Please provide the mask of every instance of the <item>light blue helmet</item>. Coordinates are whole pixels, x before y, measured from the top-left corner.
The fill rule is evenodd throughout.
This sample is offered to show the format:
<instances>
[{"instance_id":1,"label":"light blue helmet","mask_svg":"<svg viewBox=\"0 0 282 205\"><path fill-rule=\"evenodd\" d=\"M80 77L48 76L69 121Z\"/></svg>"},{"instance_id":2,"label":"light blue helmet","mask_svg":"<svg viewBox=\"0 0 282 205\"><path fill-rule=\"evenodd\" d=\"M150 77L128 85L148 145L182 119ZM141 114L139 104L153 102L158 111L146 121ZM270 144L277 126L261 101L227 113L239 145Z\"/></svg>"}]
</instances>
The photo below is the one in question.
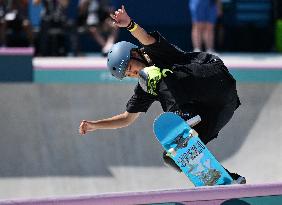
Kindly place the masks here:
<instances>
[{"instance_id":1,"label":"light blue helmet","mask_svg":"<svg viewBox=\"0 0 282 205\"><path fill-rule=\"evenodd\" d=\"M125 74L128 63L130 59L131 54L131 50L135 48L137 48L139 47L129 42L124 41L120 41L122 42L115 43L110 50L108 54L107 63L108 68L113 76L120 80L125 77Z\"/></svg>"}]
</instances>

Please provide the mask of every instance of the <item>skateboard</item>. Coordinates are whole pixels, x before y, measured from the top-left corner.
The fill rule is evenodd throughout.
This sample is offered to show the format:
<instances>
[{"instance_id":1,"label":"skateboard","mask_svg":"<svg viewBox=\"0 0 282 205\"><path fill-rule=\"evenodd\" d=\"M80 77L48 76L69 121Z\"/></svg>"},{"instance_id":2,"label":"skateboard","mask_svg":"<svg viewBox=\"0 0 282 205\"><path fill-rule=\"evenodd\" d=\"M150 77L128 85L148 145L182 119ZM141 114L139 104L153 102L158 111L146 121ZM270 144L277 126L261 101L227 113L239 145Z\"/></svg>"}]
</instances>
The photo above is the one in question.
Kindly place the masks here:
<instances>
[{"instance_id":1,"label":"skateboard","mask_svg":"<svg viewBox=\"0 0 282 205\"><path fill-rule=\"evenodd\" d=\"M160 143L166 151L169 157L173 159L183 172L190 180L195 186L206 186L223 185L232 184L233 179L211 153L198 136L197 132L190 127L180 116L174 113L170 112L165 112L156 118L153 125L154 132L156 137Z\"/></svg>"}]
</instances>

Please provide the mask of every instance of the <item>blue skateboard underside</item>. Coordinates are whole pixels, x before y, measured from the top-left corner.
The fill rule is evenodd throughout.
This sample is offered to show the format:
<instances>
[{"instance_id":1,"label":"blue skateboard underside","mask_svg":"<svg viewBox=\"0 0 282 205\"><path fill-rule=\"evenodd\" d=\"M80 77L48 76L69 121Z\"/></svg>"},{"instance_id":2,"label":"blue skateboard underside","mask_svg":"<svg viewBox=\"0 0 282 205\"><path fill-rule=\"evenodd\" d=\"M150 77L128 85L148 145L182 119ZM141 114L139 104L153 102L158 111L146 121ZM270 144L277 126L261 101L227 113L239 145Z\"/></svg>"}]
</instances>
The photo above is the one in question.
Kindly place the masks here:
<instances>
[{"instance_id":1,"label":"blue skateboard underside","mask_svg":"<svg viewBox=\"0 0 282 205\"><path fill-rule=\"evenodd\" d=\"M195 186L207 186L220 185L231 184L232 178L210 152L197 135L182 118L175 114L170 112L167 112L162 114L155 120L154 125L154 132L158 140L162 145L164 149L169 152L170 147L177 151L175 156L170 156L176 163Z\"/></svg>"}]
</instances>

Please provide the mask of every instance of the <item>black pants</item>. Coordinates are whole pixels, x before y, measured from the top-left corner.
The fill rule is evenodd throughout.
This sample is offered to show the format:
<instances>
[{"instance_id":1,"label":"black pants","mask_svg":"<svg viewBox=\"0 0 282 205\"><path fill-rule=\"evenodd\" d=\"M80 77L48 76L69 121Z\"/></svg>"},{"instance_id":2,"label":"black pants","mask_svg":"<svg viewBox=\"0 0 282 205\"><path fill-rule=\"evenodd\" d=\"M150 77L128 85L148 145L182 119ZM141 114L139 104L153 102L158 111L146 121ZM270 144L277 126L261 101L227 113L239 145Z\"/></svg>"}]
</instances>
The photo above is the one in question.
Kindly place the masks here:
<instances>
[{"instance_id":1,"label":"black pants","mask_svg":"<svg viewBox=\"0 0 282 205\"><path fill-rule=\"evenodd\" d=\"M233 95L232 98L229 103L228 103L221 107L217 108L213 108L207 111L204 111L204 113L200 114L202 121L194 127L192 128L195 129L199 134L199 138L204 142L202 143L206 144L211 141L217 137L220 131L231 119L234 113L234 112L238 107L239 101L236 90L235 89L231 95Z\"/></svg>"}]
</instances>

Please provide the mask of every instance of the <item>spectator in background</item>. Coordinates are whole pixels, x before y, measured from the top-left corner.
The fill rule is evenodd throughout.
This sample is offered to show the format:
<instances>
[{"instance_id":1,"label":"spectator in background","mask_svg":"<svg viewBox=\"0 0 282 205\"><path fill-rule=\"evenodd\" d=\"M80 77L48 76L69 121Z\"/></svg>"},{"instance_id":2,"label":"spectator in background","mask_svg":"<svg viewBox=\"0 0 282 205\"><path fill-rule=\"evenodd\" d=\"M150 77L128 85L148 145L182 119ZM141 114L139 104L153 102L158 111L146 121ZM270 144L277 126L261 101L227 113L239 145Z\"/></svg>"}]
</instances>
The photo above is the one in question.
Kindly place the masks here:
<instances>
[{"instance_id":1,"label":"spectator in background","mask_svg":"<svg viewBox=\"0 0 282 205\"><path fill-rule=\"evenodd\" d=\"M1 44L9 47L21 47L30 46L33 42L33 34L31 24L29 20L28 5L28 0L0 0L0 10L1 14L0 15L1 21L0 25L1 39Z\"/></svg>"},{"instance_id":2,"label":"spectator in background","mask_svg":"<svg viewBox=\"0 0 282 205\"><path fill-rule=\"evenodd\" d=\"M36 48L36 55L43 56L65 56L67 53L67 46L66 40L68 25L68 20L66 12L69 4L69 0L33 0L33 4L36 5L42 4L43 10L41 14L41 18L40 29L38 36Z\"/></svg>"},{"instance_id":3,"label":"spectator in background","mask_svg":"<svg viewBox=\"0 0 282 205\"><path fill-rule=\"evenodd\" d=\"M106 55L116 41L118 33L118 29L112 25L112 21L110 17L110 14L114 9L110 7L107 0L80 0L78 6L79 8L78 25L80 28L84 28L91 33L92 36L95 40L101 47L102 55Z\"/></svg>"},{"instance_id":4,"label":"spectator in background","mask_svg":"<svg viewBox=\"0 0 282 205\"><path fill-rule=\"evenodd\" d=\"M194 52L197 52L202 51L203 44L207 52L213 53L214 51L214 30L216 22L218 17L222 15L222 7L221 0L189 0L189 5L192 21L192 42L194 50Z\"/></svg>"},{"instance_id":5,"label":"spectator in background","mask_svg":"<svg viewBox=\"0 0 282 205\"><path fill-rule=\"evenodd\" d=\"M0 0L0 46L5 46L6 42L5 44L5 34L6 32L5 29L6 31L5 26L5 20L6 8L6 4L5 2L7 1L3 0Z\"/></svg>"}]
</instances>

